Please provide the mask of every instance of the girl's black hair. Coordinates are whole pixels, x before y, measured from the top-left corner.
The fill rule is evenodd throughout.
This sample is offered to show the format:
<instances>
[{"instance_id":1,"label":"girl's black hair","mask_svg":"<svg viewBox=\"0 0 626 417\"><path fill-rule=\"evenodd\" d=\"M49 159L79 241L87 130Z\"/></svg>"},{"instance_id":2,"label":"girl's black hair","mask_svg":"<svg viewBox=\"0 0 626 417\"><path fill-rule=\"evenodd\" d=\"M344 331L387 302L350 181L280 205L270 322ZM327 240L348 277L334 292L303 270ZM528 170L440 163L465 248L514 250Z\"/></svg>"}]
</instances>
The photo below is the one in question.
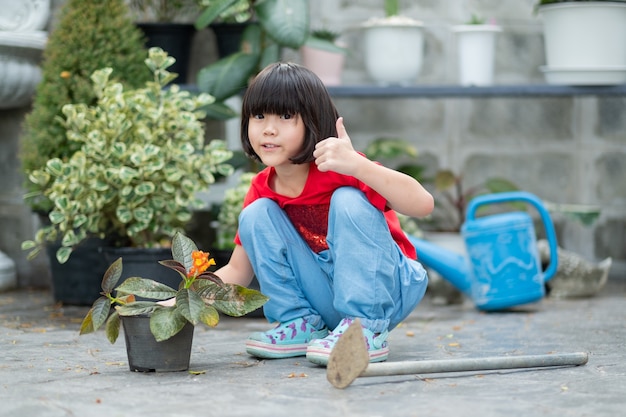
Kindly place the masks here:
<instances>
[{"instance_id":1,"label":"girl's black hair","mask_svg":"<svg viewBox=\"0 0 626 417\"><path fill-rule=\"evenodd\" d=\"M260 162L260 159L251 146L248 134L249 117L260 114L298 114L302 119L305 126L305 137L303 146L300 152L290 160L295 164L300 164L309 162L313 160L313 152L317 143L329 137L337 136L336 123L338 112L323 82L310 69L294 63L275 63L269 65L259 73L251 83L244 94L242 106L241 133L242 148L247 155Z\"/></svg>"}]
</instances>

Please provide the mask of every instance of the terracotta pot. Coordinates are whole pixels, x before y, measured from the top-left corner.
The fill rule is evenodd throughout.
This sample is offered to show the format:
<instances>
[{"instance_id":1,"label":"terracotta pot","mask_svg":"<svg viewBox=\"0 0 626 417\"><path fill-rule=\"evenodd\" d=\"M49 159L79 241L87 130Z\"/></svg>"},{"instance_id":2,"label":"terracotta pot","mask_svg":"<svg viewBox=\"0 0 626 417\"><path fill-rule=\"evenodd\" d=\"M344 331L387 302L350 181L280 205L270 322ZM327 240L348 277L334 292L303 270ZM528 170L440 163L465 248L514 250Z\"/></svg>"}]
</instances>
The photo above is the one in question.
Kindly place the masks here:
<instances>
[{"instance_id":1,"label":"terracotta pot","mask_svg":"<svg viewBox=\"0 0 626 417\"><path fill-rule=\"evenodd\" d=\"M305 45L300 50L303 65L311 70L328 86L341 85L341 79L345 58L345 54L341 53L327 51L310 47Z\"/></svg>"}]
</instances>

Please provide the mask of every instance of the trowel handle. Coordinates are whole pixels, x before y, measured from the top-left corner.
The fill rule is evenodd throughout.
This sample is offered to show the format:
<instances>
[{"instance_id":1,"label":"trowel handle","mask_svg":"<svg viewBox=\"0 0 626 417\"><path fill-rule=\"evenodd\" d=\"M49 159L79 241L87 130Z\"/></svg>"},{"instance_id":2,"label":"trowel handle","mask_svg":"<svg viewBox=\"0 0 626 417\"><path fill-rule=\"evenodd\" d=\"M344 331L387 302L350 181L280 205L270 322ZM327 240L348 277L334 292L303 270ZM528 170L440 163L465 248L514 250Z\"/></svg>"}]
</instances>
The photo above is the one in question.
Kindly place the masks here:
<instances>
[{"instance_id":1,"label":"trowel handle","mask_svg":"<svg viewBox=\"0 0 626 417\"><path fill-rule=\"evenodd\" d=\"M544 273L544 282L548 281L555 275L557 268L557 241L556 234L550 214L541 200L536 196L528 192L520 191L513 191L511 192L506 192L483 195L476 197L470 201L466 211L466 219L470 220L475 218L476 212L479 206L517 201L521 201L533 205L541 216L550 250L550 262Z\"/></svg>"}]
</instances>

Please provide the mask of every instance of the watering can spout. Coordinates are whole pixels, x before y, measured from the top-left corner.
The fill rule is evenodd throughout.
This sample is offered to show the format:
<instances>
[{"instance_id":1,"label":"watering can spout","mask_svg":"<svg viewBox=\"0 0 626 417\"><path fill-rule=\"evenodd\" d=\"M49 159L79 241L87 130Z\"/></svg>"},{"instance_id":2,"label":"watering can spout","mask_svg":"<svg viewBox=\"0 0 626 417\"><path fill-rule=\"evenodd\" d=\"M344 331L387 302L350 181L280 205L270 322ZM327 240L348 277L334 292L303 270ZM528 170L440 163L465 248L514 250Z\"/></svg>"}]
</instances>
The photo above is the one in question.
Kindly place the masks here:
<instances>
[{"instance_id":1,"label":"watering can spout","mask_svg":"<svg viewBox=\"0 0 626 417\"><path fill-rule=\"evenodd\" d=\"M471 292L471 279L468 261L465 256L446 249L427 241L410 235L409 239L414 246L416 250L419 262L425 266L434 270L461 292L469 296Z\"/></svg>"}]
</instances>

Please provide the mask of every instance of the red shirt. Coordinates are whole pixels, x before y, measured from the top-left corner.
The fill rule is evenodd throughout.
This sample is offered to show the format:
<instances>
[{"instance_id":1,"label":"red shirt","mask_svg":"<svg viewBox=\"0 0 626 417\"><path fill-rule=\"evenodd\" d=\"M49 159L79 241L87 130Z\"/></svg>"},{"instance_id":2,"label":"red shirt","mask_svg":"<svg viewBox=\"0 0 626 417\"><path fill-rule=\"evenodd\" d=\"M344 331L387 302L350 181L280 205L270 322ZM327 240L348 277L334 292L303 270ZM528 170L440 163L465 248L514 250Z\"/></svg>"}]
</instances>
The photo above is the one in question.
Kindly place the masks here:
<instances>
[{"instance_id":1,"label":"red shirt","mask_svg":"<svg viewBox=\"0 0 626 417\"><path fill-rule=\"evenodd\" d=\"M311 161L306 183L301 194L296 197L288 197L274 192L270 186L270 180L275 174L274 168L268 167L257 174L253 179L249 190L244 200L244 208L258 198L268 198L274 201L284 210L296 229L305 240L314 252L318 253L328 248L326 240L328 225L328 216L331 196L336 189L345 186L350 186L361 190L373 206L384 212L385 217L393 238L404 254L412 259L416 259L416 251L402 230L399 221L395 212L387 207L385 198L366 185L353 177L331 172L320 172L315 163ZM235 238L235 244L241 244L238 234Z\"/></svg>"}]
</instances>

